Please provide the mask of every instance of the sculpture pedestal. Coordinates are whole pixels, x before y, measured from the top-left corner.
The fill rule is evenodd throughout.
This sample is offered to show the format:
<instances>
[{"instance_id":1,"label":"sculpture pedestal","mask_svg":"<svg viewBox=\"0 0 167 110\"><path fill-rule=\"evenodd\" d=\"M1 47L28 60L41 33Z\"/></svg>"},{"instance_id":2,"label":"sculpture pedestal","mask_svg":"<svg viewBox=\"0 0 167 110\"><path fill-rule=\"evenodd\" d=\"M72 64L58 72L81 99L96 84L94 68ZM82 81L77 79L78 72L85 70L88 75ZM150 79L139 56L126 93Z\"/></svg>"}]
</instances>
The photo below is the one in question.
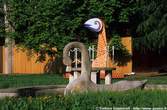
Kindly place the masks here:
<instances>
[{"instance_id":1,"label":"sculpture pedestal","mask_svg":"<svg viewBox=\"0 0 167 110\"><path fill-rule=\"evenodd\" d=\"M112 76L111 78L111 73L107 73L107 75L105 77L105 84L111 84Z\"/></svg>"},{"instance_id":2,"label":"sculpture pedestal","mask_svg":"<svg viewBox=\"0 0 167 110\"><path fill-rule=\"evenodd\" d=\"M74 79L73 75L71 74L69 74L69 83L71 83Z\"/></svg>"},{"instance_id":3,"label":"sculpture pedestal","mask_svg":"<svg viewBox=\"0 0 167 110\"><path fill-rule=\"evenodd\" d=\"M99 68L95 67L97 68L92 68L91 76L91 80L96 84L98 84L100 81L100 71L105 70L106 73L107 71L107 75L105 77L105 84L111 84L112 76L112 71L116 69L114 68ZM98 73L99 73L99 74L98 75Z\"/></svg>"},{"instance_id":4,"label":"sculpture pedestal","mask_svg":"<svg viewBox=\"0 0 167 110\"><path fill-rule=\"evenodd\" d=\"M92 72L91 73L91 79L95 84L99 84L100 80L100 78L98 74L100 73L98 71L94 71Z\"/></svg>"},{"instance_id":5,"label":"sculpture pedestal","mask_svg":"<svg viewBox=\"0 0 167 110\"><path fill-rule=\"evenodd\" d=\"M74 71L73 76L74 74L74 80L78 78L80 75L81 74L77 71Z\"/></svg>"},{"instance_id":6,"label":"sculpture pedestal","mask_svg":"<svg viewBox=\"0 0 167 110\"><path fill-rule=\"evenodd\" d=\"M81 68L71 68L69 76L69 83L76 79L80 76Z\"/></svg>"}]
</instances>

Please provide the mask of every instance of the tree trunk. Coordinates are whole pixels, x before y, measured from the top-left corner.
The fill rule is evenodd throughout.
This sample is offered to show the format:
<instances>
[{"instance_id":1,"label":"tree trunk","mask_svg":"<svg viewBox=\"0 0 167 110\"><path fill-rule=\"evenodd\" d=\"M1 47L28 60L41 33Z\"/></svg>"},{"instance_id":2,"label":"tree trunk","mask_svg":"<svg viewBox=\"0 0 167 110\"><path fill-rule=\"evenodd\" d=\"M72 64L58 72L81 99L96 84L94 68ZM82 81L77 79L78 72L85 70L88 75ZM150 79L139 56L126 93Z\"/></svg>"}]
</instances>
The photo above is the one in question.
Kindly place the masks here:
<instances>
[{"instance_id":1,"label":"tree trunk","mask_svg":"<svg viewBox=\"0 0 167 110\"><path fill-rule=\"evenodd\" d=\"M13 53L12 48L13 50L12 46L13 48L13 43L12 39L8 36L8 33L12 31L12 29L8 21L7 16L7 5L8 4L4 3L4 7L5 19L4 17L5 23L5 30L7 34L6 33L5 40L5 58L4 56L5 60L5 68L4 73L7 74L12 73L12 62L13 58L12 60Z\"/></svg>"}]
</instances>

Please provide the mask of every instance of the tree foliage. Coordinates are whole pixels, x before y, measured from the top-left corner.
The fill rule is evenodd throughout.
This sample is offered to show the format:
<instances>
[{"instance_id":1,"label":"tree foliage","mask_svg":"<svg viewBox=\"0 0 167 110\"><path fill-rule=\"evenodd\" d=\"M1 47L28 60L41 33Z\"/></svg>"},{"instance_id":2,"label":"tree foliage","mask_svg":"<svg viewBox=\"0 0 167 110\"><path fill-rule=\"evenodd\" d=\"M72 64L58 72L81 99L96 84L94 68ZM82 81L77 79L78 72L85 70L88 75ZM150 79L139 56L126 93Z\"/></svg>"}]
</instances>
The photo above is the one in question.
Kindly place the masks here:
<instances>
[{"instance_id":1,"label":"tree foliage","mask_svg":"<svg viewBox=\"0 0 167 110\"><path fill-rule=\"evenodd\" d=\"M110 41L109 44L110 49L110 53L112 53L113 49L112 51L113 48L111 47L114 46L114 56L111 56L115 58L113 59L115 64L119 65L120 66L127 65L127 63L131 60L131 56L129 52L126 47L122 44L121 37L117 35L114 35Z\"/></svg>"},{"instance_id":2,"label":"tree foliage","mask_svg":"<svg viewBox=\"0 0 167 110\"><path fill-rule=\"evenodd\" d=\"M10 23L14 30L12 33L12 38L14 38L17 44L19 44L27 48L32 49L41 54L45 54L46 53L50 55L56 54L58 52L64 47L64 45L73 40L81 40L82 42L86 42L90 41L91 36L90 32L83 28L83 23L87 20L93 17L98 17L104 20L106 24L110 24L113 22L129 22L129 16L135 12L135 0L128 1L120 0L8 0L8 4L9 8L8 13L8 19ZM107 26L110 27L110 25Z\"/></svg>"},{"instance_id":3,"label":"tree foliage","mask_svg":"<svg viewBox=\"0 0 167 110\"><path fill-rule=\"evenodd\" d=\"M0 38L1 40L4 36L3 37L4 34L5 29L4 31L5 28L4 23L4 18L3 5L1 0L0 2ZM1 42L0 41L0 43L1 43Z\"/></svg>"},{"instance_id":4,"label":"tree foliage","mask_svg":"<svg viewBox=\"0 0 167 110\"><path fill-rule=\"evenodd\" d=\"M161 52L160 51L167 47L167 11L167 1L165 0L141 0L138 5L139 5L140 9L139 11L141 20L139 21L141 21L138 26L137 28L137 32L140 37L135 38L134 41L135 47L136 47L141 50L157 51Z\"/></svg>"}]
</instances>

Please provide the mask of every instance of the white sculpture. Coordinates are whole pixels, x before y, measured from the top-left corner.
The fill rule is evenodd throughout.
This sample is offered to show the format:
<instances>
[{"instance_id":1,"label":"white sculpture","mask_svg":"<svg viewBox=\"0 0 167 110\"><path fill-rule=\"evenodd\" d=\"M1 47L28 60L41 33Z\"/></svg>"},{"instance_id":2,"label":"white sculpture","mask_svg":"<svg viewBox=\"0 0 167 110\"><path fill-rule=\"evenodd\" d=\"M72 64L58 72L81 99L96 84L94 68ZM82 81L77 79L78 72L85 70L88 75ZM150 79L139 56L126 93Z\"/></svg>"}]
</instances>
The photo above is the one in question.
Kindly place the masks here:
<instances>
[{"instance_id":1,"label":"white sculpture","mask_svg":"<svg viewBox=\"0 0 167 110\"><path fill-rule=\"evenodd\" d=\"M84 24L84 26L94 32L100 32L102 28L103 24L102 26L102 21L98 18L94 18L87 20Z\"/></svg>"}]
</instances>

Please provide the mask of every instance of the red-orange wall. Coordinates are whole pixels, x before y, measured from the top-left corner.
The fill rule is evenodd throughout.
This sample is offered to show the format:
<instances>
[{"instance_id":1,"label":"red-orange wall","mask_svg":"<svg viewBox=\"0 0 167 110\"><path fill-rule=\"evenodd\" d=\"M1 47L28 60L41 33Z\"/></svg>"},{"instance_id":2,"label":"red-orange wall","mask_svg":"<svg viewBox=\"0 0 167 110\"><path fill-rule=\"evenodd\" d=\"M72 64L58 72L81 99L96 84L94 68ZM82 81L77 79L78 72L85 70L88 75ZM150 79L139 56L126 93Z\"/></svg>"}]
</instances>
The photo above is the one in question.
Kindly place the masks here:
<instances>
[{"instance_id":1,"label":"red-orange wall","mask_svg":"<svg viewBox=\"0 0 167 110\"><path fill-rule=\"evenodd\" d=\"M127 63L125 66L113 66L116 67L116 70L113 71L112 77L115 78L120 78L124 77L124 74L131 73L132 71L132 59L128 62ZM132 37L128 36L124 37L122 37L121 40L122 40L122 44L127 48L128 51L129 49L129 53L132 54Z\"/></svg>"}]
</instances>

